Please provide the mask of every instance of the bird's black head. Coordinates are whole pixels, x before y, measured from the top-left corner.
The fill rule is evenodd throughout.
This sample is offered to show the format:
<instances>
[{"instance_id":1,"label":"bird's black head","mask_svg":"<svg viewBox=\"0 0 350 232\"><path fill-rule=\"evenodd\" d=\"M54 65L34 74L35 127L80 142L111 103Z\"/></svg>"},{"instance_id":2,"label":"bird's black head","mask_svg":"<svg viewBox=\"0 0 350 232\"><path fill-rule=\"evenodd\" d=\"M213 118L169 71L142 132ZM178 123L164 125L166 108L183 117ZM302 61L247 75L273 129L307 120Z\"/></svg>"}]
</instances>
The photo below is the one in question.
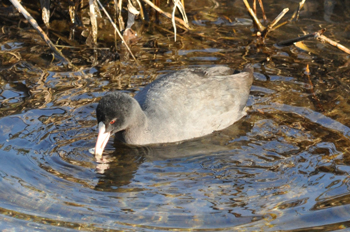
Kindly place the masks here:
<instances>
[{"instance_id":1,"label":"bird's black head","mask_svg":"<svg viewBox=\"0 0 350 232\"><path fill-rule=\"evenodd\" d=\"M96 112L98 124L103 121L106 129L106 132L115 133L126 129L128 125L128 122L132 116L133 112L133 105L135 100L127 94L118 92L112 92L103 97L100 101L96 109Z\"/></svg>"}]
</instances>

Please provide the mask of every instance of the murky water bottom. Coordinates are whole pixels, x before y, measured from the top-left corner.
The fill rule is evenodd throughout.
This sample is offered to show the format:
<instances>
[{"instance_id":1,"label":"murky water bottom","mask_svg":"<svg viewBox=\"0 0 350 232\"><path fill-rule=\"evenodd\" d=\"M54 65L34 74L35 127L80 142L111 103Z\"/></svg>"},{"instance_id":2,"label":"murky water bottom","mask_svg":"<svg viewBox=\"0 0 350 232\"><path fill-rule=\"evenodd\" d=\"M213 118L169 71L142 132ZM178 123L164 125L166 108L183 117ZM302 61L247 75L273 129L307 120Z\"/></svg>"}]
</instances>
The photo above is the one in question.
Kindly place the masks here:
<instances>
[{"instance_id":1,"label":"murky water bottom","mask_svg":"<svg viewBox=\"0 0 350 232\"><path fill-rule=\"evenodd\" d=\"M129 72L134 67L124 67L126 78L118 79L100 76L100 72L94 68L87 68L80 72L49 72L24 62L16 64L12 71L1 70L0 107L0 229L31 230L40 231L85 230L90 231L113 230L140 231L188 230L195 231L278 231L329 231L349 228L350 208L349 176L350 168L350 122L347 115L350 110L347 98L349 68L344 60L346 56L327 48L332 57L328 58L292 48L272 52L273 61L264 65L259 63L264 55L258 48L247 51L246 43L234 46L229 42L216 44L219 48L207 48L208 42L201 45L195 45L164 53L148 69ZM100 97L110 90L121 88L131 94L152 80L156 74L191 66L225 64L235 68L241 67L248 60L255 65L255 80L248 103L249 113L243 119L226 129L201 138L179 143L148 146L128 146L114 143L113 138L107 146L104 163L98 163L88 150L94 146L96 138L95 108ZM195 22L210 31L213 24L223 31L233 28L246 34L251 28L249 19L239 18L238 24L226 22L220 15L214 22L204 18ZM313 87L303 74L306 63L310 64ZM314 41L309 46L319 46ZM147 59L140 60L147 66ZM338 63L344 64L341 70Z\"/></svg>"}]
</instances>

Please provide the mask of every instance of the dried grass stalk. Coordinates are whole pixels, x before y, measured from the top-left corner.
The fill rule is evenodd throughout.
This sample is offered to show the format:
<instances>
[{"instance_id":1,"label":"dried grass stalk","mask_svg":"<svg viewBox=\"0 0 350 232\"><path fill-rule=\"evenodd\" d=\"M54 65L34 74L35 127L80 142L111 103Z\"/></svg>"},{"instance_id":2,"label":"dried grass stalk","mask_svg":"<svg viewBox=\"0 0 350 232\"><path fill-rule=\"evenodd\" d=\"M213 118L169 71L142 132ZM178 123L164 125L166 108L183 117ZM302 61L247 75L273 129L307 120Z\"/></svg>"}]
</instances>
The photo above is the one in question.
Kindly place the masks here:
<instances>
[{"instance_id":1,"label":"dried grass stalk","mask_svg":"<svg viewBox=\"0 0 350 232\"><path fill-rule=\"evenodd\" d=\"M27 11L18 1L19 0L10 0L11 2L16 8L29 22L38 32L46 43L47 43L51 50L53 50L57 57L65 63L71 65L69 66L73 66L69 60L58 50L45 33L41 28L36 21Z\"/></svg>"},{"instance_id":2,"label":"dried grass stalk","mask_svg":"<svg viewBox=\"0 0 350 232\"><path fill-rule=\"evenodd\" d=\"M97 21L97 15L96 6L94 2L94 0L89 0L89 8L90 12L89 13L91 22L92 30L92 36L94 44L96 45L97 43L98 28Z\"/></svg>"},{"instance_id":3,"label":"dried grass stalk","mask_svg":"<svg viewBox=\"0 0 350 232\"><path fill-rule=\"evenodd\" d=\"M119 28L121 31L125 29L125 26L123 18L121 13L122 11L122 0L114 0L115 4L115 9L118 20Z\"/></svg>"},{"instance_id":4,"label":"dried grass stalk","mask_svg":"<svg viewBox=\"0 0 350 232\"><path fill-rule=\"evenodd\" d=\"M174 39L176 42L176 29L175 18L175 14L176 8L178 8L180 12L185 23L188 24L188 19L185 11L184 6L180 0L173 0L174 4L172 15L172 22L174 30Z\"/></svg>"},{"instance_id":5,"label":"dried grass stalk","mask_svg":"<svg viewBox=\"0 0 350 232\"><path fill-rule=\"evenodd\" d=\"M50 0L40 0L40 2L42 10L42 19L47 28L49 28L50 11Z\"/></svg>"},{"instance_id":6,"label":"dried grass stalk","mask_svg":"<svg viewBox=\"0 0 350 232\"><path fill-rule=\"evenodd\" d=\"M283 17L289 10L289 8L284 8L286 9L283 9L281 13L268 25L262 33L263 37L266 38L267 34L271 31L275 29L274 27Z\"/></svg>"},{"instance_id":7,"label":"dried grass stalk","mask_svg":"<svg viewBox=\"0 0 350 232\"><path fill-rule=\"evenodd\" d=\"M348 48L341 44L335 41L330 39L322 34L318 32L317 32L315 36L315 38L321 41L321 42L325 42L332 45L333 46L337 47L339 49L344 52L348 54L350 54L350 50Z\"/></svg>"},{"instance_id":8,"label":"dried grass stalk","mask_svg":"<svg viewBox=\"0 0 350 232\"><path fill-rule=\"evenodd\" d=\"M115 30L123 42L123 43L126 47L128 51L137 64L139 65L138 61L136 59L131 50L124 39L117 27L108 13L99 0L96 0L100 7L106 15L110 22L113 26L115 29Z\"/></svg>"},{"instance_id":9,"label":"dried grass stalk","mask_svg":"<svg viewBox=\"0 0 350 232\"><path fill-rule=\"evenodd\" d=\"M69 7L69 11L70 19L73 24L75 24L75 12L76 14L75 9L75 4L74 6L70 5Z\"/></svg>"},{"instance_id":10,"label":"dried grass stalk","mask_svg":"<svg viewBox=\"0 0 350 232\"><path fill-rule=\"evenodd\" d=\"M262 32L263 30L264 32L265 28L260 22L258 18L251 7L250 6L247 0L243 0L244 3L246 7L254 22L257 27L258 31Z\"/></svg>"},{"instance_id":11,"label":"dried grass stalk","mask_svg":"<svg viewBox=\"0 0 350 232\"><path fill-rule=\"evenodd\" d=\"M267 21L267 19L263 5L262 0L259 0L259 4L262 11L264 21Z\"/></svg>"},{"instance_id":12,"label":"dried grass stalk","mask_svg":"<svg viewBox=\"0 0 350 232\"><path fill-rule=\"evenodd\" d=\"M172 19L172 14L170 14L166 12L165 12L161 9L155 5L149 0L142 0L145 2L150 6L160 13L166 17L170 19ZM184 26L185 28L190 29L191 29L188 23L187 23L183 20L179 18L175 17L174 20Z\"/></svg>"}]
</instances>

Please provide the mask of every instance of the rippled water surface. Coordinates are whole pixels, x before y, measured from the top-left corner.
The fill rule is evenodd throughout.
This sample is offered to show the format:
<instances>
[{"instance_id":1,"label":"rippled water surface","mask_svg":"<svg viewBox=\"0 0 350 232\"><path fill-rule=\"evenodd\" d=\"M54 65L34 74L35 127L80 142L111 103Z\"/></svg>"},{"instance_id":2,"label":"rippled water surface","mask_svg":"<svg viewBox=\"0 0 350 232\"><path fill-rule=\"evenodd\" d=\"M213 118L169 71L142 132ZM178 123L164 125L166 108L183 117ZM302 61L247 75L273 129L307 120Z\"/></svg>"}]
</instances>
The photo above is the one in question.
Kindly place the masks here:
<instances>
[{"instance_id":1,"label":"rippled water surface","mask_svg":"<svg viewBox=\"0 0 350 232\"><path fill-rule=\"evenodd\" d=\"M280 48L274 44L280 41L327 28L326 35L349 47L349 4L344 1L307 1L298 22L288 24L269 34L265 47L254 44L252 23L241 1L185 1L193 31L179 34L177 43L173 41L173 34L159 26L150 25L137 32L144 36L131 47L140 62L139 68L132 60L110 61L98 66L82 65L79 71L68 71L58 63L56 68L45 69L47 60L27 54L27 49L41 42L29 42L24 36L0 41L0 51L22 52L23 60L0 67L0 229L69 231L78 230L98 231L105 230L150 231L158 230L225 231L334 231L348 228L350 215L350 156L349 55L331 46L312 39L304 42L308 49L293 46ZM247 63L254 63L255 78L248 104L250 112L243 119L226 129L201 138L175 144L144 146L126 146L110 141L105 152L106 163L98 163L88 150L94 147L97 133L95 111L98 100L108 91L119 89L132 95L161 74L188 67L207 66L222 64L240 70ZM298 1L271 1L264 1L267 17L271 20L284 8L289 7L288 19L297 7ZM158 45L156 49L145 46L156 40ZM172 30L170 22L166 22L163 27ZM310 68L310 76L305 74L307 63Z\"/></svg>"}]
</instances>

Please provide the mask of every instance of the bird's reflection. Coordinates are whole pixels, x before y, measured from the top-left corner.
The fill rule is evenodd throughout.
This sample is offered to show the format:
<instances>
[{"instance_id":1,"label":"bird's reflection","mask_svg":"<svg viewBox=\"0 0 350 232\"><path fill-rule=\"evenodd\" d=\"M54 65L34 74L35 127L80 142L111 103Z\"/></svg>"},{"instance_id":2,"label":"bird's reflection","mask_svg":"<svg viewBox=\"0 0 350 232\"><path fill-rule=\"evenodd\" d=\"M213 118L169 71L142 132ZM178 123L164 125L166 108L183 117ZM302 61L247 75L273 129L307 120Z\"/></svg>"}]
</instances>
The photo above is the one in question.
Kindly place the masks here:
<instances>
[{"instance_id":1,"label":"bird's reflection","mask_svg":"<svg viewBox=\"0 0 350 232\"><path fill-rule=\"evenodd\" d=\"M114 146L113 150L107 150L101 159L97 160L96 172L100 175L98 184L96 185L96 189L106 191L112 191L122 186L127 185L131 182L140 165L145 162L164 161L168 161L170 162L175 159L181 159L190 157L219 155L221 151L227 151L242 146L239 144L235 145L231 143L228 147L229 142L241 136L245 136L247 132L251 130L251 124L245 120L241 120L223 131L217 132L207 136L191 140L176 143L141 146L137 146L122 144L116 140L114 142Z\"/></svg>"}]
</instances>

